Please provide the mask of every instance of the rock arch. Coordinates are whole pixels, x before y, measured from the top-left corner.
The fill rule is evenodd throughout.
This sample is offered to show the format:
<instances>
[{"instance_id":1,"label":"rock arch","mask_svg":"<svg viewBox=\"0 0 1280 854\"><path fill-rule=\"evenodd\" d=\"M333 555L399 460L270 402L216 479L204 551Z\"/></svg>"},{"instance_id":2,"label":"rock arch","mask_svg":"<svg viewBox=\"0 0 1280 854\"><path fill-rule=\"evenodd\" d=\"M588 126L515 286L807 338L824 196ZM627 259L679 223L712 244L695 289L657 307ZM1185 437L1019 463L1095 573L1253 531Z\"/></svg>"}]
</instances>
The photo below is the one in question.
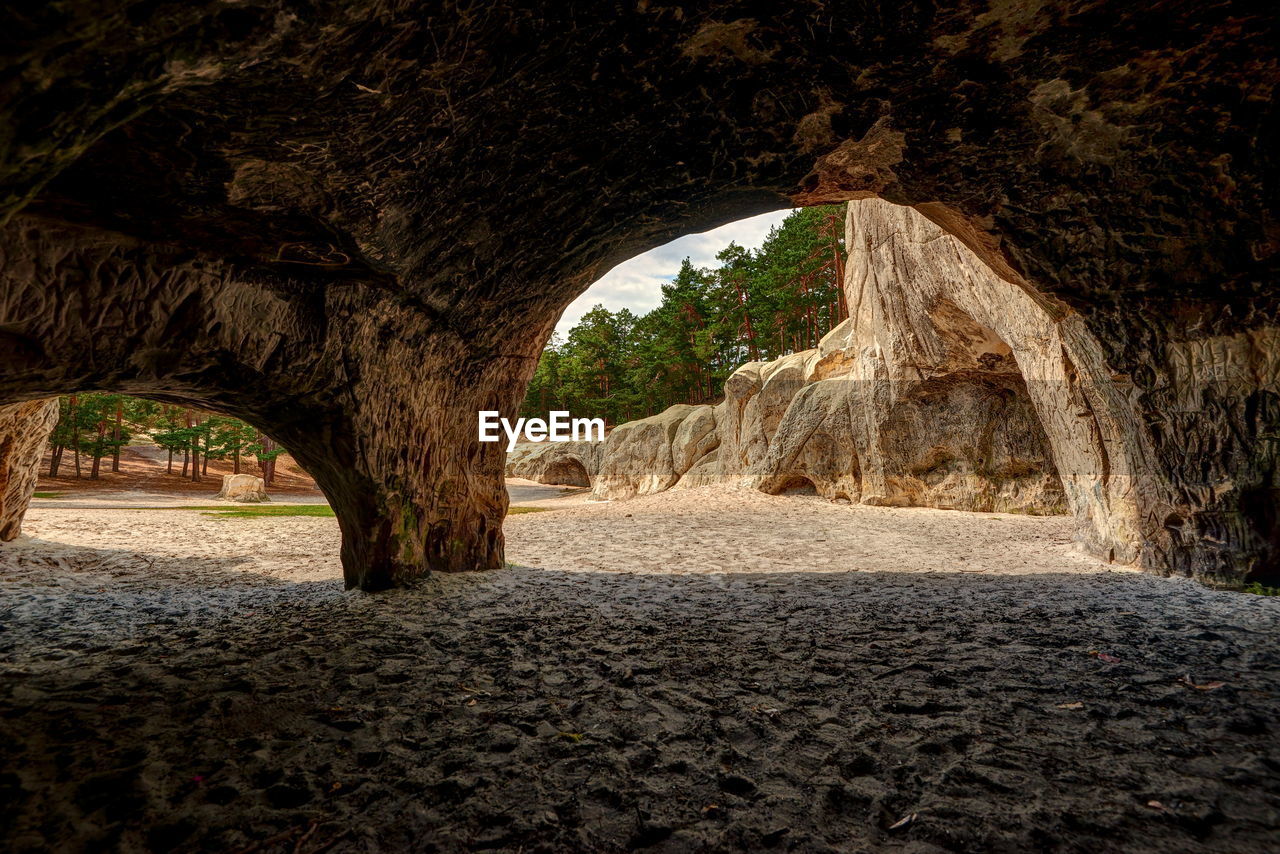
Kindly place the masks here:
<instances>
[{"instance_id":1,"label":"rock arch","mask_svg":"<svg viewBox=\"0 0 1280 854\"><path fill-rule=\"evenodd\" d=\"M347 583L374 589L428 572L501 565L502 449L475 441L476 409L512 414L560 310L610 264L682 233L781 206L873 197L918 207L1047 313L1046 340L1006 341L1060 385L1061 414L1088 399L1094 438L1070 444L1059 469L1105 457L1107 475L1088 536L1155 569L1230 579L1276 567L1275 515L1244 506L1276 503L1280 297L1273 94L1280 77L1274 16L1228 3L1011 4L793 6L759 17L748 4L716 0L690 6L490 3L483 15L374 2L297 7L283 0L131 6L70 1L41 16L13 16L0 117L0 402L17 403L90 386L233 405L299 453L339 512ZM1149 16L1158 9L1165 39L1153 38ZM1087 484L1068 485L1077 505Z\"/></svg>"}]
</instances>

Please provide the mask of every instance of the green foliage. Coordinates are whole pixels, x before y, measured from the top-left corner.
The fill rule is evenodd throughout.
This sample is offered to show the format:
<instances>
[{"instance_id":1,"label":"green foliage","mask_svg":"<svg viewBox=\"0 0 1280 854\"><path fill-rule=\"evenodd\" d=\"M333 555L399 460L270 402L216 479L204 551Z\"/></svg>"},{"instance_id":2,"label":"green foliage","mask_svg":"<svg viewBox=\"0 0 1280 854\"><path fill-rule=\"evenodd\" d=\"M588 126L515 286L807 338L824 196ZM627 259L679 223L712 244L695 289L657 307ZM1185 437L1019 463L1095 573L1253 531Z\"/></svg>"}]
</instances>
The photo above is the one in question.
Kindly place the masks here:
<instances>
[{"instance_id":1,"label":"green foliage","mask_svg":"<svg viewBox=\"0 0 1280 854\"><path fill-rule=\"evenodd\" d=\"M56 449L70 449L73 455L84 455L92 461L92 476L97 476L99 461L104 457L113 455L131 440L140 423L152 417L157 404L124 395L91 392L63 397L59 400L60 417L49 439Z\"/></svg>"},{"instance_id":2,"label":"green foliage","mask_svg":"<svg viewBox=\"0 0 1280 854\"><path fill-rule=\"evenodd\" d=\"M50 437L54 449L77 451L91 459L111 455L118 448L139 440L147 441L176 455L193 454L201 459L220 460L249 456L260 463L273 461L287 450L260 434L256 428L239 419L119 394L88 392L59 398L60 417ZM67 457L64 452L61 465L68 466Z\"/></svg>"},{"instance_id":3,"label":"green foliage","mask_svg":"<svg viewBox=\"0 0 1280 854\"><path fill-rule=\"evenodd\" d=\"M1280 596L1280 587L1273 587L1264 585L1259 582L1252 582L1242 587L1241 592L1257 595L1268 596Z\"/></svg>"},{"instance_id":4,"label":"green foliage","mask_svg":"<svg viewBox=\"0 0 1280 854\"><path fill-rule=\"evenodd\" d=\"M613 424L651 415L673 404L710 402L722 394L724 380L745 361L774 359L784 354L816 346L821 337L844 318L840 282L843 270L843 206L798 209L772 230L760 248L753 252L732 244L717 256L720 266L714 269L696 268L686 259L671 282L663 286L660 306L640 317L626 309L613 313L598 304L573 327L564 341L554 337L542 354L521 409L521 416L536 417L554 409L571 411L575 416L602 417Z\"/></svg>"}]
</instances>

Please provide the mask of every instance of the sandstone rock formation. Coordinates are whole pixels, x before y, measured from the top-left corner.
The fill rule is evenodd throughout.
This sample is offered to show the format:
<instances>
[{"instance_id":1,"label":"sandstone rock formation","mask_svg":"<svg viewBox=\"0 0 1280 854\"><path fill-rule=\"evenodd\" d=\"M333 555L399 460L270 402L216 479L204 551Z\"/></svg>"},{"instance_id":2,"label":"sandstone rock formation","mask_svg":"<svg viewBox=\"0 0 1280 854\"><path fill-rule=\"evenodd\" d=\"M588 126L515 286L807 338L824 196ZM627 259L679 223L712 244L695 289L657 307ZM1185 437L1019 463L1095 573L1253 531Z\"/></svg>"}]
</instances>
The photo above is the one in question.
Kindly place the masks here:
<instances>
[{"instance_id":1,"label":"sandstone rock formation","mask_svg":"<svg viewBox=\"0 0 1280 854\"><path fill-rule=\"evenodd\" d=\"M0 406L0 541L10 541L20 535L23 515L36 489L39 465L47 439L58 419L58 402L52 399Z\"/></svg>"},{"instance_id":2,"label":"sandstone rock formation","mask_svg":"<svg viewBox=\"0 0 1280 854\"><path fill-rule=\"evenodd\" d=\"M691 447L696 447L704 436L688 432L678 451L673 447L683 422L690 417L704 418L702 411L710 408L677 405L651 417L617 426L607 438L598 474L594 481L592 497L599 499L623 499L662 491L674 485L693 462Z\"/></svg>"},{"instance_id":3,"label":"sandstone rock formation","mask_svg":"<svg viewBox=\"0 0 1280 854\"><path fill-rule=\"evenodd\" d=\"M597 475L605 443L594 441L547 442L518 443L506 456L505 476L528 479L539 483L586 487L591 486L593 478Z\"/></svg>"},{"instance_id":4,"label":"sandstone rock formation","mask_svg":"<svg viewBox=\"0 0 1280 854\"><path fill-rule=\"evenodd\" d=\"M1269 8L1231 3L1095 2L787 5L762 16L731 0L685 6L488 3L483 12L366 1L344 4L240 3L126 4L72 0L8 19L0 90L0 402L16 403L84 389L108 389L205 406L245 418L281 441L315 477L338 513L347 583L375 590L436 570L502 566L502 447L476 441L476 411L511 413L561 310L607 267L677 235L769 209L873 197L915 206L1048 312L1072 353L1061 395L1108 398L1088 407L1095 437L1071 452L1084 465L1108 455L1096 545L1133 530L1152 568L1229 579L1270 572L1278 556L1275 329L1280 303L1273 92L1280 79L1280 40ZM765 450L739 431L718 458L737 469ZM1112 446L1136 492L1153 497L1130 501L1113 483ZM877 493L892 486L873 466L861 478ZM1036 342L1003 341L1030 356Z\"/></svg>"},{"instance_id":5,"label":"sandstone rock formation","mask_svg":"<svg viewBox=\"0 0 1280 854\"><path fill-rule=\"evenodd\" d=\"M271 500L266 492L263 478L249 474L224 474L221 490L214 498L245 503L257 503Z\"/></svg>"}]
</instances>

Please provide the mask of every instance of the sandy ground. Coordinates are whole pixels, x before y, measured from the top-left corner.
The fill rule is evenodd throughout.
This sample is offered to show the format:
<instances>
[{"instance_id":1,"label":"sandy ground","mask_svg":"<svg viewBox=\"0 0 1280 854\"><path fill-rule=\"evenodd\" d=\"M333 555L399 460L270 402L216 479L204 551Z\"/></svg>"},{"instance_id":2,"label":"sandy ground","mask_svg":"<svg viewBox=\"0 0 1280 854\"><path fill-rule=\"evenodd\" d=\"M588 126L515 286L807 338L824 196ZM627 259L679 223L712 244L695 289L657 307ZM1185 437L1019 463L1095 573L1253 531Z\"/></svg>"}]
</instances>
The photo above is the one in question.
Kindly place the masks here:
<instances>
[{"instance_id":1,"label":"sandy ground","mask_svg":"<svg viewBox=\"0 0 1280 854\"><path fill-rule=\"evenodd\" d=\"M187 507L215 507L224 504L229 508L237 505L215 499L217 487L211 488L212 479L205 479L202 491L196 494L186 489L174 490L168 482L158 485L156 481L121 481L111 488L78 489L75 483L32 500L32 507L39 508L86 509L118 508L125 509L153 509ZM512 506L533 506L543 508L556 508L580 504L586 500L590 490L543 484L521 479L510 479L506 485ZM298 488L291 491L270 490L271 504L324 504L328 501L318 489L307 490Z\"/></svg>"},{"instance_id":2,"label":"sandy ground","mask_svg":"<svg viewBox=\"0 0 1280 854\"><path fill-rule=\"evenodd\" d=\"M0 548L0 837L4 850L429 851L1152 851L1274 851L1280 843L1280 755L1276 743L1280 656L1280 601L1112 570L1071 552L1066 519L858 507L708 488L604 505L558 498L565 509L508 519L510 570L430 579L414 589L371 595L341 590L336 522L320 518L225 519L182 510L33 508L22 540Z\"/></svg>"}]
</instances>

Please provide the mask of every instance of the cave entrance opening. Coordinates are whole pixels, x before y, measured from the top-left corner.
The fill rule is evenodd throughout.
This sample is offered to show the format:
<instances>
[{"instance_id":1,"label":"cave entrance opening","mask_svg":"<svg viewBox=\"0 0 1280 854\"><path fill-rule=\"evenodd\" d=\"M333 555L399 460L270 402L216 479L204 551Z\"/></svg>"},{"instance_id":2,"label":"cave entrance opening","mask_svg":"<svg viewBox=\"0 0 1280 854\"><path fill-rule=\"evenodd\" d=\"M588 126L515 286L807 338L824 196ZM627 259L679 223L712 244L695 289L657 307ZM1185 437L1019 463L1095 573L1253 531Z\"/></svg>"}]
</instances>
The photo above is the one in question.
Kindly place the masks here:
<instances>
[{"instance_id":1,"label":"cave entrance opening","mask_svg":"<svg viewBox=\"0 0 1280 854\"><path fill-rule=\"evenodd\" d=\"M330 579L341 577L338 534L326 496L290 449L249 422L212 406L184 399L86 391L35 403L43 416L30 418L41 442L27 462L32 498L20 531L15 523L9 535L28 534L28 541L71 566L93 573L108 565L126 583L147 584L147 573L155 571L155 583L165 584L166 576L199 577L206 567L214 580L232 568L296 579L307 573ZM312 557L303 567L290 564L300 539L308 540ZM14 551L8 558L19 563L40 557L34 546Z\"/></svg>"},{"instance_id":2,"label":"cave entrance opening","mask_svg":"<svg viewBox=\"0 0 1280 854\"><path fill-rule=\"evenodd\" d=\"M540 481L546 484L576 487L588 487L592 485L586 468L580 461L573 459L563 459L549 465Z\"/></svg>"}]
</instances>

